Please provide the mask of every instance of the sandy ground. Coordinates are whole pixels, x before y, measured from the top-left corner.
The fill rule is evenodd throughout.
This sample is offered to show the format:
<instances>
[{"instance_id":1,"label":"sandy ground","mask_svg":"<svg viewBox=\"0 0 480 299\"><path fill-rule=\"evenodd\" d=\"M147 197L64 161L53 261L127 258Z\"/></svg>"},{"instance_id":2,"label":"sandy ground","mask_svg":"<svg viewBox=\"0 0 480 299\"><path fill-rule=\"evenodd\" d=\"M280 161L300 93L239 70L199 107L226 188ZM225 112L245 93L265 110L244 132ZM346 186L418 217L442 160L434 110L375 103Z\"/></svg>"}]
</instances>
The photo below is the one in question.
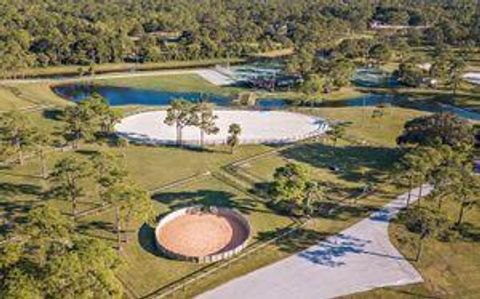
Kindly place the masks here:
<instances>
[{"instance_id":1,"label":"sandy ground","mask_svg":"<svg viewBox=\"0 0 480 299\"><path fill-rule=\"evenodd\" d=\"M220 144L226 141L228 134L228 128L230 124L235 123L241 124L242 132L240 136L241 143L262 143L278 141L292 141L304 138L310 134L314 134L321 133L325 129L324 122L316 118L297 113L278 111L250 111L220 110L214 112L218 117L216 124L220 130L218 134L205 136L206 143L213 144ZM136 141L148 143L174 143L176 139L176 130L175 126L167 126L164 122L166 111L155 111L141 113L124 118L116 127L118 133L131 139ZM182 139L185 144L199 144L200 133L199 129L195 127L185 127L182 132Z\"/></svg>"},{"instance_id":2,"label":"sandy ground","mask_svg":"<svg viewBox=\"0 0 480 299\"><path fill-rule=\"evenodd\" d=\"M388 225L390 221L406 203L407 194L403 194L388 204L381 210L338 234L290 257L236 279L197 297L203 299L214 299L227 298L232 299L251 298L273 299L282 298L296 298L309 299L332 298L370 290L375 288L423 282L422 276L415 269L390 242L388 232ZM419 188L413 190L412 201L418 198ZM423 191L426 196L431 190L430 186L425 186Z\"/></svg>"},{"instance_id":3,"label":"sandy ground","mask_svg":"<svg viewBox=\"0 0 480 299\"><path fill-rule=\"evenodd\" d=\"M164 247L171 251L185 256L196 257L201 257L232 249L240 245L248 237L247 233L243 227L238 221L222 216L211 214L189 214L178 217L166 224L160 231L157 236L158 241Z\"/></svg>"}]
</instances>

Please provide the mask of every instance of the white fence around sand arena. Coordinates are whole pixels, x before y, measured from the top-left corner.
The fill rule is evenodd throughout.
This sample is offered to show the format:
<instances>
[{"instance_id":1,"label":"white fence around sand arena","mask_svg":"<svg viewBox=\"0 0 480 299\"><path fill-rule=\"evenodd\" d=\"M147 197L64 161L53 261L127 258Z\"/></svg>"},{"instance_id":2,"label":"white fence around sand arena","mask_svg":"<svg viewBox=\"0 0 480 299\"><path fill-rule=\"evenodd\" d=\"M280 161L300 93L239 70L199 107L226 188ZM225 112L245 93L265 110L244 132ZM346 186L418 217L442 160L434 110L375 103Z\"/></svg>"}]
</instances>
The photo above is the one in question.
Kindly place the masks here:
<instances>
[{"instance_id":1,"label":"white fence around sand arena","mask_svg":"<svg viewBox=\"0 0 480 299\"><path fill-rule=\"evenodd\" d=\"M184 208L175 211L162 218L159 222L155 230L155 243L158 249L166 256L173 259L198 263L209 263L227 259L239 253L247 246L251 233L251 226L248 220L239 212L233 209L213 206L209 207L209 211L207 213L217 214L226 217L231 217L241 224L246 234L245 238L239 245L234 248L216 253L211 254L204 256L188 256L171 251L161 244L158 238L160 232L165 225L179 217L190 214L201 213L204 206L198 205Z\"/></svg>"},{"instance_id":2,"label":"white fence around sand arena","mask_svg":"<svg viewBox=\"0 0 480 299\"><path fill-rule=\"evenodd\" d=\"M235 122L240 124L244 132L240 135L240 144L287 144L322 135L329 130L329 125L324 119L305 115L298 113L279 111L258 111L240 110L236 111L226 110L221 111L215 111L222 123L219 125L221 136L215 135L206 135L203 145L227 145L228 125ZM162 123L165 116L166 111L149 111L131 115L123 119L121 123L116 126L117 134L130 140L130 142L138 144L157 145L178 145L175 132L175 126L168 126ZM198 146L201 144L198 128L190 128L189 136L183 135L181 143L188 146ZM226 113L235 116L237 121L228 121L222 120L222 116ZM249 115L256 115L257 118L249 119ZM259 119L259 114L264 113ZM165 133L168 129L170 132Z\"/></svg>"}]
</instances>

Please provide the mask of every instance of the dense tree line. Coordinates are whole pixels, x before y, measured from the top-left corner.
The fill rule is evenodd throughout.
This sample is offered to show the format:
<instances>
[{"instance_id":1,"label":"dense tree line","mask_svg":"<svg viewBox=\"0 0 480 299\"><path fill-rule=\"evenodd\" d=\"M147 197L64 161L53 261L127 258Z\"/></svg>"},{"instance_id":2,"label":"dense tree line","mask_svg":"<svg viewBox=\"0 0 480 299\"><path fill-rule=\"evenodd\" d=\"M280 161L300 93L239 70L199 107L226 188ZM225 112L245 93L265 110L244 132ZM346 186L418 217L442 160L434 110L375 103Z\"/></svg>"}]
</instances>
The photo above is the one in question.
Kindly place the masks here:
<instances>
[{"instance_id":1,"label":"dense tree line","mask_svg":"<svg viewBox=\"0 0 480 299\"><path fill-rule=\"evenodd\" d=\"M173 60L183 60L244 55L248 53L293 46L311 51L331 42L348 33L366 30L371 19L396 24L427 24L434 25L424 35L430 41L457 44L468 39L475 24L473 0L463 1L380 1L328 1L288 0L254 1L240 0L228 1L214 0L210 1L170 0L153 1L149 0L131 1L109 0L104 1L90 0L81 1L39 0L22 0L16 1L0 0L0 69L3 74L25 67L72 64L87 65L112 62L135 61L139 62Z\"/></svg>"}]
</instances>

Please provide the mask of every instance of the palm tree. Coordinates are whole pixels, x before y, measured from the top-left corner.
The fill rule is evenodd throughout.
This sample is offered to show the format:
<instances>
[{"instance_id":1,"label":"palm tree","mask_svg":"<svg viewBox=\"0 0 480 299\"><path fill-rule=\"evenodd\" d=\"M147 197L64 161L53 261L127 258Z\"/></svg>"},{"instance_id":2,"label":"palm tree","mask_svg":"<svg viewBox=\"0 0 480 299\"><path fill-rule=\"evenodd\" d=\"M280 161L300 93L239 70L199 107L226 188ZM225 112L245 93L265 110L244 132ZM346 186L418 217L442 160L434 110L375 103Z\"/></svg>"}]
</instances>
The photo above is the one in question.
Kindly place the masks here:
<instances>
[{"instance_id":1,"label":"palm tree","mask_svg":"<svg viewBox=\"0 0 480 299\"><path fill-rule=\"evenodd\" d=\"M234 123L229 126L228 134L229 133L230 134L227 139L227 145L229 145L231 150L230 153L233 154L234 152L234 148L238 146L240 142L239 136L241 135L241 126L238 124Z\"/></svg>"},{"instance_id":2,"label":"palm tree","mask_svg":"<svg viewBox=\"0 0 480 299\"><path fill-rule=\"evenodd\" d=\"M184 127L193 125L198 122L196 119L196 115L193 108L195 106L189 101L181 98L172 100L170 107L167 110L167 115L165 119L164 118L164 123L170 126L175 125L176 127L177 145L182 146L182 131Z\"/></svg>"},{"instance_id":3,"label":"palm tree","mask_svg":"<svg viewBox=\"0 0 480 299\"><path fill-rule=\"evenodd\" d=\"M84 195L85 191L83 182L91 173L91 169L88 160L73 156L67 156L56 163L51 176L51 180L55 183L55 187L52 189L52 193L63 199L70 201L72 205L72 214L75 219L77 212L78 200Z\"/></svg>"},{"instance_id":4,"label":"palm tree","mask_svg":"<svg viewBox=\"0 0 480 299\"><path fill-rule=\"evenodd\" d=\"M204 138L205 134L209 135L213 134L217 134L219 132L219 128L215 125L215 120L219 117L213 114L213 106L206 102L202 102L197 105L195 110L197 114L198 114L196 118L197 122L195 125L200 129L200 144L202 148L204 145Z\"/></svg>"},{"instance_id":5,"label":"palm tree","mask_svg":"<svg viewBox=\"0 0 480 299\"><path fill-rule=\"evenodd\" d=\"M7 113L3 114L0 122L0 140L5 144L7 152L11 151L17 155L17 160L20 165L24 165L24 148L30 144L32 140L34 129L27 114L16 111L12 111Z\"/></svg>"}]
</instances>

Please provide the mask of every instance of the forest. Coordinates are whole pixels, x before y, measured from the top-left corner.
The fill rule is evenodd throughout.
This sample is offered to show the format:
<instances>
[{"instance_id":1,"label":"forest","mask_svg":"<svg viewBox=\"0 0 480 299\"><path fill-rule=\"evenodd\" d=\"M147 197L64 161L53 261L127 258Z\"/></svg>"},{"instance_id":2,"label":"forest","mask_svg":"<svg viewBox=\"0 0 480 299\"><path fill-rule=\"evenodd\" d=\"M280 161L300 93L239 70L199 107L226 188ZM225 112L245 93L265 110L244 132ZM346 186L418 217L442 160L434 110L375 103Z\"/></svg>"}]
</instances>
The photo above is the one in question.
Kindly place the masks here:
<instances>
[{"instance_id":1,"label":"forest","mask_svg":"<svg viewBox=\"0 0 480 299\"><path fill-rule=\"evenodd\" d=\"M158 62L174 60L195 60L222 57L241 57L249 54L288 47L312 53L320 49L329 47L340 38L357 35L368 29L370 22L377 21L392 25L429 25L428 29L420 33L412 30L410 39L416 43L434 44L443 43L454 45L478 42L478 21L475 17L475 0L456 0L424 1L402 0L393 1L287 0L256 1L242 0L223 1L219 0L202 1L184 0L140 0L136 1L114 0L86 0L82 1L68 0L0 0L0 74L4 75L26 68L65 65L87 65L126 62Z\"/></svg>"}]
</instances>

